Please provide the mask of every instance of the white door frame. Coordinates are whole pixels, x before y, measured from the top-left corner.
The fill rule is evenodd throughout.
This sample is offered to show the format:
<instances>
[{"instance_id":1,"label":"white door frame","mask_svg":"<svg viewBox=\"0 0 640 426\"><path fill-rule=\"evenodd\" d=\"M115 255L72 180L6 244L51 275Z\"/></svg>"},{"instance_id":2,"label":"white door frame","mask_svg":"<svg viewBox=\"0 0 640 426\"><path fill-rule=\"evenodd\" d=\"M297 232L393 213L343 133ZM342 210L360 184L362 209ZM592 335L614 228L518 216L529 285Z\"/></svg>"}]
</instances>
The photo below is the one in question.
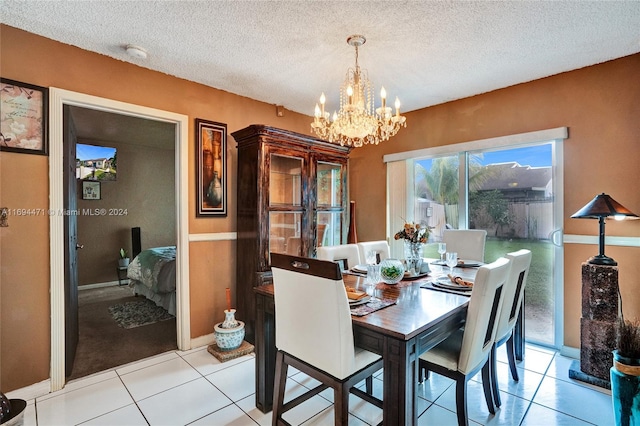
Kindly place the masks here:
<instances>
[{"instance_id":1,"label":"white door frame","mask_svg":"<svg viewBox=\"0 0 640 426\"><path fill-rule=\"evenodd\" d=\"M179 349L184 350L190 349L189 267L188 211L188 117L184 115L51 87L49 92L49 182L50 256L51 345L51 392L61 389L65 386L65 312L64 289L64 224L63 205L63 105L71 105L147 119L176 124L175 142L176 194L175 200L177 245L176 262L177 284L177 344Z\"/></svg>"}]
</instances>

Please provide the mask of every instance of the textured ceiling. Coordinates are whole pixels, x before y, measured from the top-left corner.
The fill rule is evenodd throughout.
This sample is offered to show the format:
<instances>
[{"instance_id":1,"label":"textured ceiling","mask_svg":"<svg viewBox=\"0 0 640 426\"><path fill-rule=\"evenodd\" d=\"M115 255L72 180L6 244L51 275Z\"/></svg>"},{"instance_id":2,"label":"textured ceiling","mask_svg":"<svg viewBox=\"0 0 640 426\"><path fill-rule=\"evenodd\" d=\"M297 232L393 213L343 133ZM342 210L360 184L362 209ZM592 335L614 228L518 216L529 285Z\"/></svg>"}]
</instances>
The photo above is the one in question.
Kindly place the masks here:
<instances>
[{"instance_id":1,"label":"textured ceiling","mask_svg":"<svg viewBox=\"0 0 640 426\"><path fill-rule=\"evenodd\" d=\"M364 34L368 40L360 50L360 65L366 69L377 91L384 84L391 101L398 95L406 112L626 56L640 51L640 1L382 1L101 1L24 1L0 0L0 19L2 23L88 50L169 74L310 115L321 91L327 94L327 108L332 111L338 104L338 89L347 69L354 64L354 49L345 43L350 34ZM150 52L146 61L127 56L123 47L128 44L140 45Z\"/></svg>"}]
</instances>

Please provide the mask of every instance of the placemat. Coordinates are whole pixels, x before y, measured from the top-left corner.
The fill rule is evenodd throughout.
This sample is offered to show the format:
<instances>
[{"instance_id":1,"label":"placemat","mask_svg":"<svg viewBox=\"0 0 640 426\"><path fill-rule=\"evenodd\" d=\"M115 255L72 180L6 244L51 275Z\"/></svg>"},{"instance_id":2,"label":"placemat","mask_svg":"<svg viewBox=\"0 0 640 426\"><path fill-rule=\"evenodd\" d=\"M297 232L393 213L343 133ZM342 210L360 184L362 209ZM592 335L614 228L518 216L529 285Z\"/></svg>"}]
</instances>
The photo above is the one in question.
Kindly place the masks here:
<instances>
[{"instance_id":1,"label":"placemat","mask_svg":"<svg viewBox=\"0 0 640 426\"><path fill-rule=\"evenodd\" d=\"M383 282L378 283L375 288L378 289L400 288L411 286L417 283L417 281L403 280L396 284L386 284ZM419 278L424 280L424 277Z\"/></svg>"},{"instance_id":2,"label":"placemat","mask_svg":"<svg viewBox=\"0 0 640 426\"><path fill-rule=\"evenodd\" d=\"M438 291L448 293L465 296L471 296L472 291L460 291L451 289L447 289L438 287L434 287L430 281L427 282L421 283L420 287L423 288L435 291Z\"/></svg>"},{"instance_id":3,"label":"placemat","mask_svg":"<svg viewBox=\"0 0 640 426\"><path fill-rule=\"evenodd\" d=\"M356 316L364 316L368 314L392 305L397 304L395 299L382 298L378 298L372 297L368 303L350 308L351 315Z\"/></svg>"}]
</instances>

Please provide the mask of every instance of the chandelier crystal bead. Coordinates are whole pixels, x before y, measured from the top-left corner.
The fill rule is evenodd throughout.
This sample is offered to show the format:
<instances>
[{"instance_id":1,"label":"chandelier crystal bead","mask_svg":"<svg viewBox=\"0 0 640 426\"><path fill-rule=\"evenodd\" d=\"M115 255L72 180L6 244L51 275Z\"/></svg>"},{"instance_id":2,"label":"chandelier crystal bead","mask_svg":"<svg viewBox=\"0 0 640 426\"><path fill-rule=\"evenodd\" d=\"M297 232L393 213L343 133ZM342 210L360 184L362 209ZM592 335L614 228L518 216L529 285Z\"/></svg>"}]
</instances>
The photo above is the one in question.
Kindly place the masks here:
<instances>
[{"instance_id":1,"label":"chandelier crystal bead","mask_svg":"<svg viewBox=\"0 0 640 426\"><path fill-rule=\"evenodd\" d=\"M400 114L400 100L396 97L395 103L395 116L391 107L386 106L386 91L383 86L380 93L381 99L381 107L375 109L374 104L373 86L368 78L367 71L360 68L358 62L358 47L363 45L366 40L364 36L354 35L347 39L347 43L355 48L355 68L348 68L345 80L340 88L340 109L330 117L329 113L325 111L326 96L323 92L320 98L320 104L315 105L314 120L311 124L312 130L321 138L333 143L356 147L360 147L366 144L377 144L388 139L396 134L401 127L406 127L406 118Z\"/></svg>"}]
</instances>

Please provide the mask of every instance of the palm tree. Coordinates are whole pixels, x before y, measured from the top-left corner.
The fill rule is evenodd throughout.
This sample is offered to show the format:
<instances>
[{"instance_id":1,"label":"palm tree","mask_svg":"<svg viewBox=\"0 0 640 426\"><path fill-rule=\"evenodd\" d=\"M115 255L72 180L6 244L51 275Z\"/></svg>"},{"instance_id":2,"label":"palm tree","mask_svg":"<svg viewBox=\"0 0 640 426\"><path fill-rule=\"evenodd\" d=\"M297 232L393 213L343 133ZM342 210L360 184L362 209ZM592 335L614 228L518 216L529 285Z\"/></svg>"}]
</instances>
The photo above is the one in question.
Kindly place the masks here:
<instances>
[{"instance_id":1,"label":"palm tree","mask_svg":"<svg viewBox=\"0 0 640 426\"><path fill-rule=\"evenodd\" d=\"M427 171L422 165L417 165L416 170L416 196L428 198L440 204L458 204L459 196L458 170L459 166L457 156L449 156L437 158L433 160L431 170ZM482 185L482 184L496 171L481 164L482 154L472 154L469 158L469 191L477 191Z\"/></svg>"}]
</instances>

